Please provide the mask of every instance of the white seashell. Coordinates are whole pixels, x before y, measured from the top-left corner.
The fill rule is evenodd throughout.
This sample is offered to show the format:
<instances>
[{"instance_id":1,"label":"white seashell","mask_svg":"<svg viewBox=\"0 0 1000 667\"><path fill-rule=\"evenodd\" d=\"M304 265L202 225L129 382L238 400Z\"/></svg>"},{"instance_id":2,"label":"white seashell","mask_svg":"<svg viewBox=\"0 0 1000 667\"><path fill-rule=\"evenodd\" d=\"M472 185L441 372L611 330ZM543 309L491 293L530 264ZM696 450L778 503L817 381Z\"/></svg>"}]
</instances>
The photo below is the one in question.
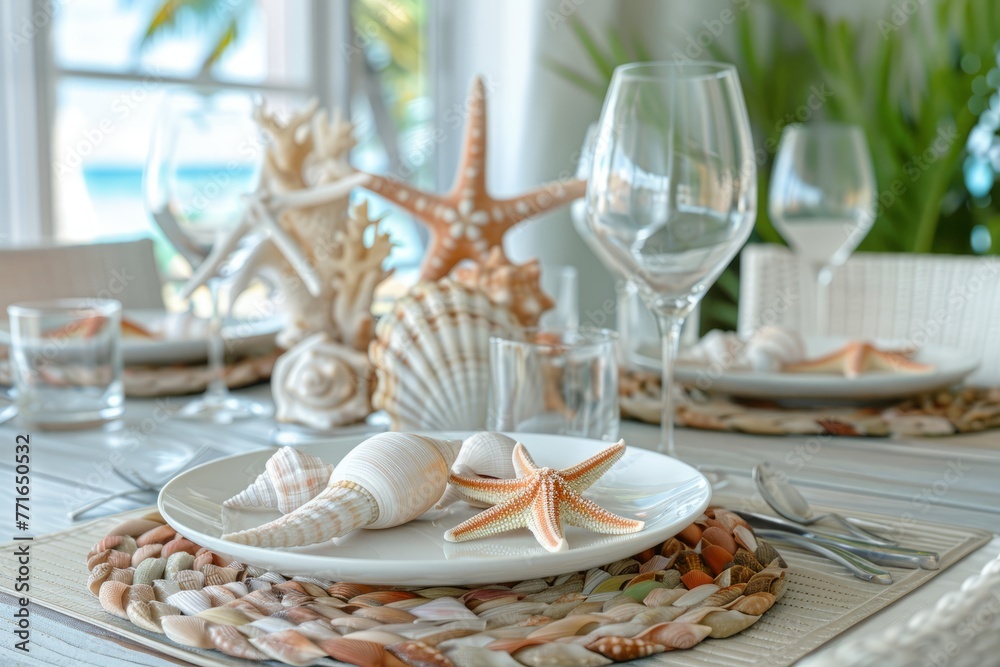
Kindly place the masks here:
<instances>
[{"instance_id":1,"label":"white seashell","mask_svg":"<svg viewBox=\"0 0 1000 667\"><path fill-rule=\"evenodd\" d=\"M476 614L471 611L458 599L450 597L440 597L419 606L410 608L408 612L425 621L479 620Z\"/></svg>"},{"instance_id":2,"label":"white seashell","mask_svg":"<svg viewBox=\"0 0 1000 667\"><path fill-rule=\"evenodd\" d=\"M265 469L248 488L223 503L223 507L245 509L253 508L276 509L283 513L287 513L301 506L319 494L327 486L334 467L323 462L317 457L305 454L291 447L283 447L268 459L265 465Z\"/></svg>"},{"instance_id":3,"label":"white seashell","mask_svg":"<svg viewBox=\"0 0 1000 667\"><path fill-rule=\"evenodd\" d=\"M452 469L455 473L467 475L471 474L505 479L517 476L511 459L517 441L501 433L484 431L475 433L464 441ZM449 506L462 499L458 491L449 485L445 493L435 506L436 509L441 509ZM489 507L485 503L470 502L474 507Z\"/></svg>"},{"instance_id":4,"label":"white seashell","mask_svg":"<svg viewBox=\"0 0 1000 667\"><path fill-rule=\"evenodd\" d=\"M186 616L170 615L160 619L163 631L169 639L179 644L192 647L209 649L214 647L208 632L210 624L203 619L195 616Z\"/></svg>"},{"instance_id":5,"label":"white seashell","mask_svg":"<svg viewBox=\"0 0 1000 667\"><path fill-rule=\"evenodd\" d=\"M218 607L235 600L238 597L230 590L221 585L209 585L200 590L208 596L213 607Z\"/></svg>"},{"instance_id":6,"label":"white seashell","mask_svg":"<svg viewBox=\"0 0 1000 667\"><path fill-rule=\"evenodd\" d=\"M132 601L126 606L126 611L129 621L141 628L153 632L162 633L162 618L171 615L180 615L181 611L174 606L155 601Z\"/></svg>"},{"instance_id":7,"label":"white seashell","mask_svg":"<svg viewBox=\"0 0 1000 667\"><path fill-rule=\"evenodd\" d=\"M518 327L508 308L494 304L482 293L446 280L435 283L420 283L396 303L393 311L382 318L376 328L376 337L369 349L369 355L377 376L377 386L371 402L376 409L383 409L391 416L393 430L452 430L481 428L486 420L486 406L489 374L488 361L490 336L497 334L511 335Z\"/></svg>"},{"instance_id":8,"label":"white seashell","mask_svg":"<svg viewBox=\"0 0 1000 667\"><path fill-rule=\"evenodd\" d=\"M256 649L250 644L248 639L233 626L219 625L211 625L209 629L209 637L216 649L228 655L246 660L262 661L267 659L267 656Z\"/></svg>"},{"instance_id":9,"label":"white seashell","mask_svg":"<svg viewBox=\"0 0 1000 667\"><path fill-rule=\"evenodd\" d=\"M406 433L382 433L367 439L352 450L336 467L327 489L318 496L293 512L256 528L223 535L224 539L253 546L286 547L313 544L342 536L357 528L381 529L400 525L416 518L432 507L445 491L449 470L462 446L459 441L440 440Z\"/></svg>"},{"instance_id":10,"label":"white seashell","mask_svg":"<svg viewBox=\"0 0 1000 667\"><path fill-rule=\"evenodd\" d=\"M121 582L115 581L105 581L100 587L98 595L100 604L105 611L121 618L127 618L126 611L127 599L130 586Z\"/></svg>"},{"instance_id":11,"label":"white seashell","mask_svg":"<svg viewBox=\"0 0 1000 667\"><path fill-rule=\"evenodd\" d=\"M213 607L200 612L196 615L212 624L238 626L249 623L252 619L246 614L239 610L226 607Z\"/></svg>"},{"instance_id":12,"label":"white seashell","mask_svg":"<svg viewBox=\"0 0 1000 667\"><path fill-rule=\"evenodd\" d=\"M242 597L248 594L249 590L245 583L241 582L231 582L223 585L223 587L233 592L234 596L238 598Z\"/></svg>"},{"instance_id":13,"label":"white seashell","mask_svg":"<svg viewBox=\"0 0 1000 667\"><path fill-rule=\"evenodd\" d=\"M186 552L175 552L167 558L165 569L166 580L174 580L179 573L183 571L190 570L194 562L194 557L190 554Z\"/></svg>"},{"instance_id":14,"label":"white seashell","mask_svg":"<svg viewBox=\"0 0 1000 667\"><path fill-rule=\"evenodd\" d=\"M743 353L748 363L753 370L761 372L780 372L784 365L798 363L806 358L805 344L800 334L795 331L775 326L765 326L755 333L746 343Z\"/></svg>"},{"instance_id":15,"label":"white seashell","mask_svg":"<svg viewBox=\"0 0 1000 667\"><path fill-rule=\"evenodd\" d=\"M456 667L522 667L522 663L517 662L507 653L503 651L494 651L486 648L460 645L447 651L446 655Z\"/></svg>"},{"instance_id":16,"label":"white seashell","mask_svg":"<svg viewBox=\"0 0 1000 667\"><path fill-rule=\"evenodd\" d=\"M205 576L202 572L194 570L183 570L177 573L173 581L179 586L181 590L198 590L204 587L205 583Z\"/></svg>"},{"instance_id":17,"label":"white seashell","mask_svg":"<svg viewBox=\"0 0 1000 667\"><path fill-rule=\"evenodd\" d=\"M613 664L611 660L598 653L593 652L578 644L552 642L520 649L513 654L516 660L530 667L600 667Z\"/></svg>"},{"instance_id":18,"label":"white seashell","mask_svg":"<svg viewBox=\"0 0 1000 667\"><path fill-rule=\"evenodd\" d=\"M180 591L180 587L176 582L160 579L153 581L152 585L154 590L156 601L165 602L168 597Z\"/></svg>"},{"instance_id":19,"label":"white seashell","mask_svg":"<svg viewBox=\"0 0 1000 667\"><path fill-rule=\"evenodd\" d=\"M278 358L273 369L271 382L277 421L301 424L310 428L326 430L364 420L371 412L370 366L367 354L333 340L327 332L320 332L304 340Z\"/></svg>"},{"instance_id":20,"label":"white seashell","mask_svg":"<svg viewBox=\"0 0 1000 667\"><path fill-rule=\"evenodd\" d=\"M154 580L159 579L164 576L166 563L166 559L160 558L148 558L139 563L134 572L133 579L133 584L152 584Z\"/></svg>"},{"instance_id":21,"label":"white seashell","mask_svg":"<svg viewBox=\"0 0 1000 667\"><path fill-rule=\"evenodd\" d=\"M312 665L328 655L321 649L297 631L291 629L250 639L250 643L266 655L283 663L296 666Z\"/></svg>"},{"instance_id":22,"label":"white seashell","mask_svg":"<svg viewBox=\"0 0 1000 667\"><path fill-rule=\"evenodd\" d=\"M166 599L166 603L180 609L183 614L193 616L212 607L212 602L209 595L200 590L183 590L171 595Z\"/></svg>"}]
</instances>

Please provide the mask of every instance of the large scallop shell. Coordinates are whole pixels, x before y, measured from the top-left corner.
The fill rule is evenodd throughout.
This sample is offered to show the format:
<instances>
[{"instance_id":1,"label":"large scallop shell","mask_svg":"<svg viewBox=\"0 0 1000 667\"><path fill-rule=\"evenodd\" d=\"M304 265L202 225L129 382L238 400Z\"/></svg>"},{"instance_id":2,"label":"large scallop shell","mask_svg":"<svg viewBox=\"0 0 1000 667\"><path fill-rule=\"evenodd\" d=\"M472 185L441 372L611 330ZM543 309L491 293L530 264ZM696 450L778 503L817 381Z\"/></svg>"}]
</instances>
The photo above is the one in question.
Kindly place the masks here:
<instances>
[{"instance_id":1,"label":"large scallop shell","mask_svg":"<svg viewBox=\"0 0 1000 667\"><path fill-rule=\"evenodd\" d=\"M265 465L265 469L248 488L223 503L224 507L245 509L249 508L276 509L283 513L291 512L315 497L328 485L334 466L325 463L317 457L305 454L291 447L284 447L269 458Z\"/></svg>"},{"instance_id":2,"label":"large scallop shell","mask_svg":"<svg viewBox=\"0 0 1000 667\"><path fill-rule=\"evenodd\" d=\"M271 383L278 421L296 423L317 429L329 429L363 420L371 412L368 356L364 353L334 341L327 332L320 332L304 340L278 358L274 366Z\"/></svg>"},{"instance_id":3,"label":"large scallop shell","mask_svg":"<svg viewBox=\"0 0 1000 667\"><path fill-rule=\"evenodd\" d=\"M327 488L317 497L289 514L259 527L224 535L224 539L243 544L278 548L314 544L342 536L357 528L381 529L400 525L418 517L432 507L445 491L450 468L459 453L462 441L442 440L411 434L390 432L376 435L359 444L336 466Z\"/></svg>"},{"instance_id":4,"label":"large scallop shell","mask_svg":"<svg viewBox=\"0 0 1000 667\"><path fill-rule=\"evenodd\" d=\"M494 303L507 307L524 327L537 327L541 316L556 304L542 289L540 283L541 269L539 259L533 259L521 265L514 264L506 257L501 246L493 246L487 257L453 269L449 276L450 280L478 289L486 294Z\"/></svg>"},{"instance_id":5,"label":"large scallop shell","mask_svg":"<svg viewBox=\"0 0 1000 667\"><path fill-rule=\"evenodd\" d=\"M368 353L377 375L377 386L371 402L375 408L385 410L391 418L393 430L468 430L482 428L486 420L489 367L489 337L496 334L511 335L517 330L517 323L509 309L491 302L483 293L446 280L435 283L420 283L396 303L394 309L379 321Z\"/></svg>"}]
</instances>

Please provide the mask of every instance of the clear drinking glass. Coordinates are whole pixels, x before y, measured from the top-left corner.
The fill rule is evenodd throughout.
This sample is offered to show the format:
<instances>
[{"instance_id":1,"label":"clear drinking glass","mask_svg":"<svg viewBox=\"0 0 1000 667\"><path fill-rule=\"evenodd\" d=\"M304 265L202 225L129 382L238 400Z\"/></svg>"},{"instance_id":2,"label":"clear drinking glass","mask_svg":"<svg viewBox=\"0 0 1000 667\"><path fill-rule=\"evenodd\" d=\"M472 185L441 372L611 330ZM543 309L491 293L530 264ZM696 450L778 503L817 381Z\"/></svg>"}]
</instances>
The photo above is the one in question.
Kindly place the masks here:
<instances>
[{"instance_id":1,"label":"clear drinking glass","mask_svg":"<svg viewBox=\"0 0 1000 667\"><path fill-rule=\"evenodd\" d=\"M121 303L115 300L93 299L63 299L13 304L7 308L11 333L11 360L18 412L23 419L31 423L49 427L94 425L120 417L124 411L121 340Z\"/></svg>"},{"instance_id":2,"label":"clear drinking glass","mask_svg":"<svg viewBox=\"0 0 1000 667\"><path fill-rule=\"evenodd\" d=\"M791 124L784 129L772 172L769 194L769 212L773 224L792 248L809 266L815 278L817 287L813 313L806 313L805 320L812 321L816 335L829 335L828 290L834 269L842 265L871 229L876 208L876 182L871 157L862 128L853 125L834 123Z\"/></svg>"},{"instance_id":3,"label":"clear drinking glass","mask_svg":"<svg viewBox=\"0 0 1000 667\"><path fill-rule=\"evenodd\" d=\"M599 123L587 193L587 222L603 250L599 256L618 273L635 282L645 303L657 318L661 334L663 395L661 448L674 455L672 378L681 328L687 316L749 237L756 215L756 164L746 107L735 67L726 64L695 62L663 62L626 64L615 69Z\"/></svg>"},{"instance_id":4,"label":"clear drinking glass","mask_svg":"<svg viewBox=\"0 0 1000 667\"><path fill-rule=\"evenodd\" d=\"M523 339L492 337L490 341L490 384L487 421L487 430L563 434L612 441L617 439L619 430L618 375L615 332L605 329L580 328L560 331L528 329Z\"/></svg>"},{"instance_id":5,"label":"clear drinking glass","mask_svg":"<svg viewBox=\"0 0 1000 667\"><path fill-rule=\"evenodd\" d=\"M249 112L182 103L175 99L162 116L148 155L144 180L147 206L158 224L191 261L204 261L212 247L220 238L239 224L245 212L245 195L257 188L263 156L259 129ZM222 328L229 302L221 297L224 275L210 278L208 284L211 301L208 358L211 379L204 395L188 403L177 413L180 417L226 423L243 418L265 416L271 412L264 404L230 394L225 378L225 345ZM237 268L231 261L222 271L229 274ZM246 255L236 254L237 261Z\"/></svg>"}]
</instances>

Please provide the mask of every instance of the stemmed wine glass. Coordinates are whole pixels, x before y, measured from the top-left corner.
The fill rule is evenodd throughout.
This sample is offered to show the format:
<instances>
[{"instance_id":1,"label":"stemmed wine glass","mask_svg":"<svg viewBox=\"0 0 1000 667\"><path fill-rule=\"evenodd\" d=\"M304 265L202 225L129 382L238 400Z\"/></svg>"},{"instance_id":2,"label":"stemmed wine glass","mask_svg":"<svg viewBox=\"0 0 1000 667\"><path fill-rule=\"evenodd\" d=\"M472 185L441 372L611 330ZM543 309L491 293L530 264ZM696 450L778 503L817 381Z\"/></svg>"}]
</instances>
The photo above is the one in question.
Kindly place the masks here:
<instances>
[{"instance_id":1,"label":"stemmed wine glass","mask_svg":"<svg viewBox=\"0 0 1000 667\"><path fill-rule=\"evenodd\" d=\"M239 223L245 211L245 195L255 189L259 180L262 155L259 129L249 113L227 108L210 106L207 102L195 103L173 100L168 103L155 131L144 174L144 190L147 207L163 232L192 263L204 261L216 242ZM238 252L218 276L211 277L207 284L211 298L209 325L208 365L210 378L205 394L182 407L177 413L180 417L226 423L243 418L265 416L271 411L261 403L230 394L225 378L225 342L222 329L228 303L222 296L226 275L236 269L239 258Z\"/></svg>"},{"instance_id":2,"label":"stemmed wine glass","mask_svg":"<svg viewBox=\"0 0 1000 667\"><path fill-rule=\"evenodd\" d=\"M746 106L735 67L726 64L699 62L663 62L622 65L615 70L601 115L587 192L588 224L605 251L598 255L620 274L633 280L650 310L657 317L662 339L662 449L676 456L673 433L673 370L682 323L748 238L754 224L756 212L756 165Z\"/></svg>"},{"instance_id":3,"label":"stemmed wine glass","mask_svg":"<svg viewBox=\"0 0 1000 667\"><path fill-rule=\"evenodd\" d=\"M871 157L862 128L852 125L833 123L790 124L783 132L772 173L769 195L769 213L774 226L798 255L808 263L816 279L816 295L812 320L816 335L828 335L828 289L834 269L842 265L873 226L876 200L876 184Z\"/></svg>"}]
</instances>

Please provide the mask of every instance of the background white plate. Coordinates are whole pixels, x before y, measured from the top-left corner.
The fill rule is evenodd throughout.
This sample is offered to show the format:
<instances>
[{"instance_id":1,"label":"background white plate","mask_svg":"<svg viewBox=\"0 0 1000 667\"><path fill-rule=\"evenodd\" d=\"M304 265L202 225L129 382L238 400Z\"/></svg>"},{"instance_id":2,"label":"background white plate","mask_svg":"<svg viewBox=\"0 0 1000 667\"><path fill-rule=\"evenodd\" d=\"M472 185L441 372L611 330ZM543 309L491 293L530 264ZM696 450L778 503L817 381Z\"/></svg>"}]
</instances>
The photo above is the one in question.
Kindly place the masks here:
<instances>
[{"instance_id":1,"label":"background white plate","mask_svg":"<svg viewBox=\"0 0 1000 667\"><path fill-rule=\"evenodd\" d=\"M179 334L155 339L124 336L122 340L123 361L127 365L149 365L192 364L206 361L208 342L205 323L194 321ZM228 353L244 355L267 352L274 348L277 335L282 330L283 320L279 317L271 317L263 319L253 320L226 319L224 330ZM163 310L151 310L131 309L124 312L124 317L154 332L162 331L168 313ZM9 345L9 325L5 319L0 325L0 345Z\"/></svg>"},{"instance_id":2,"label":"background white plate","mask_svg":"<svg viewBox=\"0 0 1000 667\"><path fill-rule=\"evenodd\" d=\"M908 374L884 372L870 372L856 378L847 378L841 375L812 373L766 373L747 370L728 370L720 372L705 367L679 363L675 370L676 379L683 384L705 391L747 398L767 398L793 400L808 399L857 400L902 398L920 393L951 387L975 371L980 360L972 353L937 345L925 345L913 358L917 361L934 365L936 370L925 374ZM849 341L845 338L806 338L807 355L812 358L831 352ZM899 341L875 340L874 344L883 349L901 348L905 345Z\"/></svg>"},{"instance_id":3,"label":"background white plate","mask_svg":"<svg viewBox=\"0 0 1000 667\"><path fill-rule=\"evenodd\" d=\"M265 450L221 459L190 470L171 480L162 490L157 504L164 519L184 536L219 553L288 575L310 575L333 580L394 585L435 585L515 581L583 570L633 555L664 540L686 526L707 507L712 492L709 483L697 470L670 457L630 446L621 461L585 494L610 511L647 521L642 533L617 536L596 534L573 527L565 527L570 550L557 553L545 552L526 528L489 539L456 544L443 540L444 531L480 511L462 502L432 516L386 530L360 530L328 543L284 550L244 546L221 540L222 533L256 526L279 516L276 512L226 511L224 520L221 503L253 482L274 450ZM537 464L560 468L575 464L606 447L607 443L563 436L511 434L526 444ZM336 463L364 437L355 436L298 448L329 463Z\"/></svg>"}]
</instances>

